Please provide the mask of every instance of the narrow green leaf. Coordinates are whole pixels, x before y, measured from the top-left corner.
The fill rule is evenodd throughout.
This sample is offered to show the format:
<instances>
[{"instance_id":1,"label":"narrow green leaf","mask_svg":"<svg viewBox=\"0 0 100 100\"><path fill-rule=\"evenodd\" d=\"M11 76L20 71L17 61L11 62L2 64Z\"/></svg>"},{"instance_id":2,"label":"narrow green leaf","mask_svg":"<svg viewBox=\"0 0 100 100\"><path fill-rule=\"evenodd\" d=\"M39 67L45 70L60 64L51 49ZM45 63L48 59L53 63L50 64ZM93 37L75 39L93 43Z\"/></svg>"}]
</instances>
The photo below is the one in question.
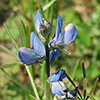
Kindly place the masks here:
<instances>
[{"instance_id":1,"label":"narrow green leaf","mask_svg":"<svg viewBox=\"0 0 100 100\"><path fill-rule=\"evenodd\" d=\"M67 77L68 79L75 88L76 88L76 86L72 80L68 75L67 73ZM82 99L82 96L80 92L79 91L78 89L78 93L81 99Z\"/></svg>"},{"instance_id":2,"label":"narrow green leaf","mask_svg":"<svg viewBox=\"0 0 100 100\"><path fill-rule=\"evenodd\" d=\"M21 27L23 40L24 46L26 46L26 29L23 21L21 19L20 23L21 21Z\"/></svg>"},{"instance_id":3,"label":"narrow green leaf","mask_svg":"<svg viewBox=\"0 0 100 100\"><path fill-rule=\"evenodd\" d=\"M50 20L51 24L51 30L49 34L48 33L48 38L49 38L52 32L53 21L54 9L54 3L51 7L51 16L50 14L51 22Z\"/></svg>"},{"instance_id":4,"label":"narrow green leaf","mask_svg":"<svg viewBox=\"0 0 100 100\"><path fill-rule=\"evenodd\" d=\"M1 69L2 71L3 72L15 83L25 91L30 92L28 93L32 93L29 89L28 87L27 87L19 81L16 77L16 76L8 74L4 69Z\"/></svg>"},{"instance_id":5,"label":"narrow green leaf","mask_svg":"<svg viewBox=\"0 0 100 100\"><path fill-rule=\"evenodd\" d=\"M34 30L35 33L35 29L34 20L34 13L32 12L36 9L33 9L36 7L32 4L34 4L34 0L29 0L28 4L29 2L29 7L31 20L32 32Z\"/></svg>"},{"instance_id":6,"label":"narrow green leaf","mask_svg":"<svg viewBox=\"0 0 100 100\"><path fill-rule=\"evenodd\" d=\"M8 29L5 23L4 22L4 26L7 31L8 35L12 42L14 46L17 51L19 50L18 46L14 39L12 35Z\"/></svg>"},{"instance_id":7,"label":"narrow green leaf","mask_svg":"<svg viewBox=\"0 0 100 100\"><path fill-rule=\"evenodd\" d=\"M0 68L7 68L16 66L21 64L23 63L20 62L16 63L8 64L0 66Z\"/></svg>"},{"instance_id":8,"label":"narrow green leaf","mask_svg":"<svg viewBox=\"0 0 100 100\"><path fill-rule=\"evenodd\" d=\"M44 18L43 10L40 4L39 3L39 7L41 14L42 18Z\"/></svg>"},{"instance_id":9,"label":"narrow green leaf","mask_svg":"<svg viewBox=\"0 0 100 100\"><path fill-rule=\"evenodd\" d=\"M50 7L56 0L53 0L51 1L43 7L43 11L44 11Z\"/></svg>"},{"instance_id":10,"label":"narrow green leaf","mask_svg":"<svg viewBox=\"0 0 100 100\"><path fill-rule=\"evenodd\" d=\"M80 62L80 59L78 59L75 65L73 72L71 79L72 78L73 81L75 75Z\"/></svg>"},{"instance_id":11,"label":"narrow green leaf","mask_svg":"<svg viewBox=\"0 0 100 100\"><path fill-rule=\"evenodd\" d=\"M36 98L31 94L28 95L34 100L36 100Z\"/></svg>"},{"instance_id":12,"label":"narrow green leaf","mask_svg":"<svg viewBox=\"0 0 100 100\"><path fill-rule=\"evenodd\" d=\"M97 100L90 94L88 94L89 98L92 100Z\"/></svg>"},{"instance_id":13,"label":"narrow green leaf","mask_svg":"<svg viewBox=\"0 0 100 100\"><path fill-rule=\"evenodd\" d=\"M45 88L45 72L46 68L45 67L46 65L45 60L42 65L40 63L39 65L41 69L40 70L40 77L41 83L41 87ZM42 90L40 90L40 95L43 95L44 93L44 91Z\"/></svg>"},{"instance_id":14,"label":"narrow green leaf","mask_svg":"<svg viewBox=\"0 0 100 100\"><path fill-rule=\"evenodd\" d=\"M92 87L92 88L89 94L92 94L98 83L99 79L100 78L97 78L93 86Z\"/></svg>"},{"instance_id":15,"label":"narrow green leaf","mask_svg":"<svg viewBox=\"0 0 100 100\"><path fill-rule=\"evenodd\" d=\"M46 18L49 19L49 8L47 8L46 11ZM46 0L46 4L50 3L49 2L49 0Z\"/></svg>"},{"instance_id":16,"label":"narrow green leaf","mask_svg":"<svg viewBox=\"0 0 100 100\"><path fill-rule=\"evenodd\" d=\"M94 85L93 85L91 90L89 94L91 95L96 87L98 83L99 79L98 77L95 81ZM88 100L89 96L87 96L86 100Z\"/></svg>"},{"instance_id":17,"label":"narrow green leaf","mask_svg":"<svg viewBox=\"0 0 100 100\"><path fill-rule=\"evenodd\" d=\"M15 55L9 50L5 47L1 45L0 44L0 48L1 48L10 54L18 60L19 60L17 56Z\"/></svg>"},{"instance_id":18,"label":"narrow green leaf","mask_svg":"<svg viewBox=\"0 0 100 100\"><path fill-rule=\"evenodd\" d=\"M83 72L84 84L84 100L86 96L87 83L87 81L86 76L84 63L82 61L82 68Z\"/></svg>"},{"instance_id":19,"label":"narrow green leaf","mask_svg":"<svg viewBox=\"0 0 100 100\"><path fill-rule=\"evenodd\" d=\"M21 27L21 23L17 22L19 21L17 19L16 22L19 32L21 39L21 46L24 46L24 40L23 37L24 39L23 34Z\"/></svg>"}]
</instances>

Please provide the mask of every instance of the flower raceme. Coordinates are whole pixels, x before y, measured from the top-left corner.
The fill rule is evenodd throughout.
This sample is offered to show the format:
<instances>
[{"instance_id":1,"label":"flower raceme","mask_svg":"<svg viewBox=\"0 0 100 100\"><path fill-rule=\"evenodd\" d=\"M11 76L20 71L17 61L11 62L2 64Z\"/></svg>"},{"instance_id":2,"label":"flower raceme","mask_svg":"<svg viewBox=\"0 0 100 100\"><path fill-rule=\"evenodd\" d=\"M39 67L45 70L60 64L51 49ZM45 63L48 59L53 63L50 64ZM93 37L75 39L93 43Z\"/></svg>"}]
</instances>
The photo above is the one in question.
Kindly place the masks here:
<instances>
[{"instance_id":1,"label":"flower raceme","mask_svg":"<svg viewBox=\"0 0 100 100\"><path fill-rule=\"evenodd\" d=\"M62 81L66 76L67 78L67 75L65 71L65 70L62 69L57 71L56 72L51 74L48 81L52 84L51 90L53 94L58 95L56 96L60 99L62 99L66 98L66 94L67 96L67 97L72 99L75 98L77 92L78 86L73 90L69 90L69 89L66 83ZM55 98L55 100L56 100L56 99Z\"/></svg>"},{"instance_id":2,"label":"flower raceme","mask_svg":"<svg viewBox=\"0 0 100 100\"><path fill-rule=\"evenodd\" d=\"M31 47L30 49L25 47L21 47L19 50L18 54L20 61L24 63L25 64L29 65L32 64L45 57L45 52L46 54L45 48L42 42L41 41L41 40L44 41L46 37L47 38L49 31L50 33L51 27L50 22L46 19L41 17L41 13L39 10L35 15L35 25L38 35L40 38L40 39L36 36L34 32L31 32L30 38L31 40ZM62 51L68 54L70 54L70 53L66 51L66 49L62 46L70 44L76 37L77 33L77 31L74 25L72 24L67 25L64 29L65 30L61 31L62 29L62 20L60 16L57 17L56 33L55 35L48 44L48 46L50 49L51 50L49 54L50 64L54 62L55 58L59 57L60 55L60 51Z\"/></svg>"}]
</instances>

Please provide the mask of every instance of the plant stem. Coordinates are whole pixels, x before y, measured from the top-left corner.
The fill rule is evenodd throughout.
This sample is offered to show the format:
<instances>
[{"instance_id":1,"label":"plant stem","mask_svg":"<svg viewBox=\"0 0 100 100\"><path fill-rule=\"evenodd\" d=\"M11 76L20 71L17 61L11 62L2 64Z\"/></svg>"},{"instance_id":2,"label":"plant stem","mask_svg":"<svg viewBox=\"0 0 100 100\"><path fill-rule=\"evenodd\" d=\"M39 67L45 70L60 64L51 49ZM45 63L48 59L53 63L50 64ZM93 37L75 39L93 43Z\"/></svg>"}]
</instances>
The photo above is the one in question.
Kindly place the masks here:
<instances>
[{"instance_id":1,"label":"plant stem","mask_svg":"<svg viewBox=\"0 0 100 100\"><path fill-rule=\"evenodd\" d=\"M48 44L48 40L47 38L45 42L46 56L46 68L45 81L45 100L50 100L50 86L48 82L47 81L48 78L50 74L50 70L49 59L49 51Z\"/></svg>"},{"instance_id":2,"label":"plant stem","mask_svg":"<svg viewBox=\"0 0 100 100\"><path fill-rule=\"evenodd\" d=\"M31 82L32 87L34 91L36 98L36 100L40 100L36 87L32 76L30 71L29 66L27 66L25 65L27 72Z\"/></svg>"}]
</instances>

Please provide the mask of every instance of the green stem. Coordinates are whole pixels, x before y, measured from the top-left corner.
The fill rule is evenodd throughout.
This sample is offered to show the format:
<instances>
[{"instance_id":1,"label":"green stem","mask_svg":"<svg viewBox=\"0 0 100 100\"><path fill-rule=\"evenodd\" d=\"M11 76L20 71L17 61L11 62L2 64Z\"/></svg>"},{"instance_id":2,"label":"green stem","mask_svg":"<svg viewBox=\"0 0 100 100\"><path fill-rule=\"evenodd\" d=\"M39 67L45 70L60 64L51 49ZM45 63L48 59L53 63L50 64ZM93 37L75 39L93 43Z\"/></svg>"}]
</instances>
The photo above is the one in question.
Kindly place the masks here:
<instances>
[{"instance_id":1,"label":"green stem","mask_svg":"<svg viewBox=\"0 0 100 100\"><path fill-rule=\"evenodd\" d=\"M48 20L49 16L49 7L46 11L46 17ZM46 4L50 3L49 2L49 0L46 0Z\"/></svg>"},{"instance_id":2,"label":"green stem","mask_svg":"<svg viewBox=\"0 0 100 100\"><path fill-rule=\"evenodd\" d=\"M45 42L46 55L46 69L45 82L45 100L50 100L50 85L47 81L48 78L50 74L50 70L49 59L49 53L48 42L48 38Z\"/></svg>"},{"instance_id":3,"label":"green stem","mask_svg":"<svg viewBox=\"0 0 100 100\"><path fill-rule=\"evenodd\" d=\"M36 87L32 76L30 71L29 67L25 65L26 69L30 79L31 83L33 89L37 100L40 100Z\"/></svg>"},{"instance_id":4,"label":"green stem","mask_svg":"<svg viewBox=\"0 0 100 100\"><path fill-rule=\"evenodd\" d=\"M72 83L72 84L76 89L76 86L70 77L67 75L68 80ZM77 91L79 95L81 98L82 100L82 97L79 91L80 90Z\"/></svg>"}]
</instances>

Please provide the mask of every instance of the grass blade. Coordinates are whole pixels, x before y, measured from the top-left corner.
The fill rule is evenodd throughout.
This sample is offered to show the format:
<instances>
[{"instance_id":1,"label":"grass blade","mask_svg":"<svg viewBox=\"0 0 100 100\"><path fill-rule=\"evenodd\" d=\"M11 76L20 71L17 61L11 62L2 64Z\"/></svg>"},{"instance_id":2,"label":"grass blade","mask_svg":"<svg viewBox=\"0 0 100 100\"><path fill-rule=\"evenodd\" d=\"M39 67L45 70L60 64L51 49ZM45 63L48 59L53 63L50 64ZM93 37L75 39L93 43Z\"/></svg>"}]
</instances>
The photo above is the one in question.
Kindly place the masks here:
<instances>
[{"instance_id":1,"label":"grass blade","mask_svg":"<svg viewBox=\"0 0 100 100\"><path fill-rule=\"evenodd\" d=\"M41 68L40 71L40 77L41 83L41 87L45 88L45 73L46 67L45 69L46 64L44 60L43 64L39 64L40 68ZM40 90L40 95L43 95L44 93L44 91L42 90Z\"/></svg>"},{"instance_id":2,"label":"grass blade","mask_svg":"<svg viewBox=\"0 0 100 100\"><path fill-rule=\"evenodd\" d=\"M18 22L18 20L16 20L16 24L18 28L21 39L21 46L24 46L24 42L23 44L24 40L23 37L24 39L21 27L21 23Z\"/></svg>"},{"instance_id":3,"label":"grass blade","mask_svg":"<svg viewBox=\"0 0 100 100\"><path fill-rule=\"evenodd\" d=\"M18 60L19 60L17 56L15 55L9 50L5 47L1 45L0 44L0 48L2 48L2 49L10 54Z\"/></svg>"},{"instance_id":4,"label":"grass blade","mask_svg":"<svg viewBox=\"0 0 100 100\"><path fill-rule=\"evenodd\" d=\"M55 4L53 3L57 0L53 0L51 1L43 7L43 11L44 11L49 8L52 4Z\"/></svg>"},{"instance_id":5,"label":"grass blade","mask_svg":"<svg viewBox=\"0 0 100 100\"><path fill-rule=\"evenodd\" d=\"M68 80L70 81L72 85L76 88L76 86L70 77L67 75ZM80 93L78 89L77 91L78 93L82 100L82 95Z\"/></svg>"},{"instance_id":6,"label":"grass blade","mask_svg":"<svg viewBox=\"0 0 100 100\"><path fill-rule=\"evenodd\" d=\"M16 63L8 64L0 66L0 68L7 68L16 66L21 64L23 63L20 62Z\"/></svg>"},{"instance_id":7,"label":"grass blade","mask_svg":"<svg viewBox=\"0 0 100 100\"><path fill-rule=\"evenodd\" d=\"M1 69L2 71L3 72L16 84L20 87L25 91L30 92L28 93L33 93L28 89L30 88L28 88L17 79L14 75L10 75L3 69Z\"/></svg>"},{"instance_id":8,"label":"grass blade","mask_svg":"<svg viewBox=\"0 0 100 100\"><path fill-rule=\"evenodd\" d=\"M92 100L97 100L90 94L88 94L89 98Z\"/></svg>"},{"instance_id":9,"label":"grass blade","mask_svg":"<svg viewBox=\"0 0 100 100\"><path fill-rule=\"evenodd\" d=\"M91 95L96 87L98 83L99 79L100 78L97 78L93 86L92 87L92 88L89 94ZM89 96L87 96L86 100L88 100Z\"/></svg>"},{"instance_id":10,"label":"grass blade","mask_svg":"<svg viewBox=\"0 0 100 100\"><path fill-rule=\"evenodd\" d=\"M87 83L86 75L85 70L84 63L82 63L82 67L84 80L84 100L86 96Z\"/></svg>"},{"instance_id":11,"label":"grass blade","mask_svg":"<svg viewBox=\"0 0 100 100\"><path fill-rule=\"evenodd\" d=\"M44 18L43 10L40 4L39 5L39 9L41 13L42 18Z\"/></svg>"},{"instance_id":12,"label":"grass blade","mask_svg":"<svg viewBox=\"0 0 100 100\"><path fill-rule=\"evenodd\" d=\"M12 36L12 35L8 29L5 23L4 22L4 26L7 31L8 35L12 42L14 46L17 51L17 53L19 49L17 44Z\"/></svg>"},{"instance_id":13,"label":"grass blade","mask_svg":"<svg viewBox=\"0 0 100 100\"><path fill-rule=\"evenodd\" d=\"M71 79L72 78L73 81L75 75L80 62L80 59L78 59L75 65L73 72Z\"/></svg>"},{"instance_id":14,"label":"grass blade","mask_svg":"<svg viewBox=\"0 0 100 100\"><path fill-rule=\"evenodd\" d=\"M24 46L26 46L26 29L23 21L21 19L20 23L21 21L21 27L23 40Z\"/></svg>"}]
</instances>

